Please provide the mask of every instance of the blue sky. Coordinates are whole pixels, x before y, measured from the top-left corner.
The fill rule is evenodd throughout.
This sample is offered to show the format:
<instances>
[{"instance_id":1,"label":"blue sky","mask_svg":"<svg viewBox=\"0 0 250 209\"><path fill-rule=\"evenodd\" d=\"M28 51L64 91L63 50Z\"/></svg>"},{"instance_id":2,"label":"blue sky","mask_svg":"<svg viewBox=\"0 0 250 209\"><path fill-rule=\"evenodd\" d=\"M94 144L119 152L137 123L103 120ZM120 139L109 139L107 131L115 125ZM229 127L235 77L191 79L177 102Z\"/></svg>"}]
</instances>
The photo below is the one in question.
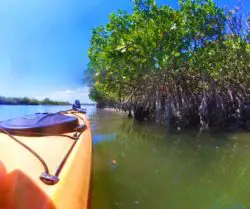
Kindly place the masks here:
<instances>
[{"instance_id":1,"label":"blue sky","mask_svg":"<svg viewBox=\"0 0 250 209\"><path fill-rule=\"evenodd\" d=\"M48 97L52 99L67 100L71 101L77 98L84 102L89 102L88 94L88 90L82 81L84 70L88 62L88 56L87 56L91 34L91 29L95 27L108 22L108 15L113 11L119 9L132 11L131 0L53 0L0 0L0 95L7 96L27 96L42 99L40 98ZM215 0L220 6L227 5L231 6L237 4L237 0ZM157 0L161 4L167 4L176 8L177 6L177 0ZM250 11L250 0L242 0L243 5Z\"/></svg>"}]
</instances>

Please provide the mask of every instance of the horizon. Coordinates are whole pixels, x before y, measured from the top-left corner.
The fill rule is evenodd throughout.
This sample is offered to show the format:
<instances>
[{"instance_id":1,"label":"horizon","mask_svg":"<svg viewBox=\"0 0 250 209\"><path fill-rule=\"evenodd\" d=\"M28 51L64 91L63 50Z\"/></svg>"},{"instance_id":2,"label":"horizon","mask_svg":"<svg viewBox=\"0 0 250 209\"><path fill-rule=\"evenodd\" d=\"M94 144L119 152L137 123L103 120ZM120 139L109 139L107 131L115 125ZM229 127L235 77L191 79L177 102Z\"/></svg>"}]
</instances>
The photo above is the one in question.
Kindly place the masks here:
<instances>
[{"instance_id":1,"label":"horizon","mask_svg":"<svg viewBox=\"0 0 250 209\"><path fill-rule=\"evenodd\" d=\"M0 2L0 43L2 47L0 49L0 67L1 71L0 82L0 95L7 97L26 97L38 99L47 98L54 100L72 102L77 98L83 103L93 103L88 96L89 88L83 83L83 75L89 61L88 54L92 29L102 24L107 24L110 12L115 12L119 9L130 12L134 9L130 0L121 1L110 0L108 5L105 0L99 0L88 2L77 0L72 1L68 0L55 1L43 0L38 0L35 2L28 0L13 0L11 1ZM239 1L214 0L220 7L238 5ZM245 9L248 13L250 9L250 3L245 0L241 1ZM177 0L169 0L168 5L174 8L178 8ZM160 5L166 4L166 1L161 0L157 3Z\"/></svg>"}]
</instances>

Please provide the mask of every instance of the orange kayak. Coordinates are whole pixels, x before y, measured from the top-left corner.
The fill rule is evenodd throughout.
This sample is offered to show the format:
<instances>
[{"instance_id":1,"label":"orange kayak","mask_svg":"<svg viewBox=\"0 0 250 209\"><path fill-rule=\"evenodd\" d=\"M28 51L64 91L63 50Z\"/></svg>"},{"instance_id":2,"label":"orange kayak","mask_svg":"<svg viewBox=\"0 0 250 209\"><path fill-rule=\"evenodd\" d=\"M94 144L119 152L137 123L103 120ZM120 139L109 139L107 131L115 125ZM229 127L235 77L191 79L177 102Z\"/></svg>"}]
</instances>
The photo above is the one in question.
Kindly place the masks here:
<instances>
[{"instance_id":1,"label":"orange kayak","mask_svg":"<svg viewBox=\"0 0 250 209\"><path fill-rule=\"evenodd\" d=\"M72 110L62 115L77 117L79 126L84 125L84 129L79 130L75 132L69 132L65 133L66 137L61 135L25 136L12 134L10 135L0 130L0 208L5 209L86 209L90 207L91 170L92 164L92 142L90 126L85 113ZM20 144L23 144L37 154L46 164L46 166L43 165L36 155ZM47 165L47 172L45 168Z\"/></svg>"}]
</instances>

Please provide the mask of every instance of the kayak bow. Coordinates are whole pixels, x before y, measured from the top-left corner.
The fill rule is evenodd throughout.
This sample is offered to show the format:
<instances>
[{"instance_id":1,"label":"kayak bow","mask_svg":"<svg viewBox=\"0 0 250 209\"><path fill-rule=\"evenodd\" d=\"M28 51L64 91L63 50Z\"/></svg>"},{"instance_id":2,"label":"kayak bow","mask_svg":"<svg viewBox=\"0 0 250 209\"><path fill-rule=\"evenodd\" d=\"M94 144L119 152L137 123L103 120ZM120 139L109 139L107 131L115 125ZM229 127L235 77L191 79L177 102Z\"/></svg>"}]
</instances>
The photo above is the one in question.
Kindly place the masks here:
<instances>
[{"instance_id":1,"label":"kayak bow","mask_svg":"<svg viewBox=\"0 0 250 209\"><path fill-rule=\"evenodd\" d=\"M78 209L85 209L89 208L89 204L91 181L92 153L92 142L90 126L85 113L71 110L59 114L77 118L78 124L74 131L68 132L70 130L65 126L67 132L62 134L52 134L46 133L44 129L40 129L40 134L31 130L26 127L18 132L26 130L26 134L18 134L16 130L1 128L0 133L0 209L7 209L67 209L71 208ZM51 131L57 129L49 127ZM39 119L40 122L45 119ZM49 120L47 116L46 120ZM43 160L46 166L42 162Z\"/></svg>"}]
</instances>

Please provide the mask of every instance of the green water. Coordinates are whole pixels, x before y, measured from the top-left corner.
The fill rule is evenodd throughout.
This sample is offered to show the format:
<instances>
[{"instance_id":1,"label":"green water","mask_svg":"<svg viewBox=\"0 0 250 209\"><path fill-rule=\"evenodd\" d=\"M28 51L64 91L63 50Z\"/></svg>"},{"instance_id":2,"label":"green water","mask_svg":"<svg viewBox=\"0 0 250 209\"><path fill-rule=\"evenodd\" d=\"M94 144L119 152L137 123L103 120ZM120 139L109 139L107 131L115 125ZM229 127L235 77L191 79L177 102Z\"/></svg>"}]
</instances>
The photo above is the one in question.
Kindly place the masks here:
<instances>
[{"instance_id":1,"label":"green water","mask_svg":"<svg viewBox=\"0 0 250 209\"><path fill-rule=\"evenodd\" d=\"M135 123L119 113L109 113L102 111L98 111L91 119L93 132L94 146L93 196L92 199L93 209L216 209L243 209L250 208L250 133L237 133L214 135L205 135L199 138L196 133L168 135L163 128L156 127L148 125L143 125Z\"/></svg>"}]
</instances>

